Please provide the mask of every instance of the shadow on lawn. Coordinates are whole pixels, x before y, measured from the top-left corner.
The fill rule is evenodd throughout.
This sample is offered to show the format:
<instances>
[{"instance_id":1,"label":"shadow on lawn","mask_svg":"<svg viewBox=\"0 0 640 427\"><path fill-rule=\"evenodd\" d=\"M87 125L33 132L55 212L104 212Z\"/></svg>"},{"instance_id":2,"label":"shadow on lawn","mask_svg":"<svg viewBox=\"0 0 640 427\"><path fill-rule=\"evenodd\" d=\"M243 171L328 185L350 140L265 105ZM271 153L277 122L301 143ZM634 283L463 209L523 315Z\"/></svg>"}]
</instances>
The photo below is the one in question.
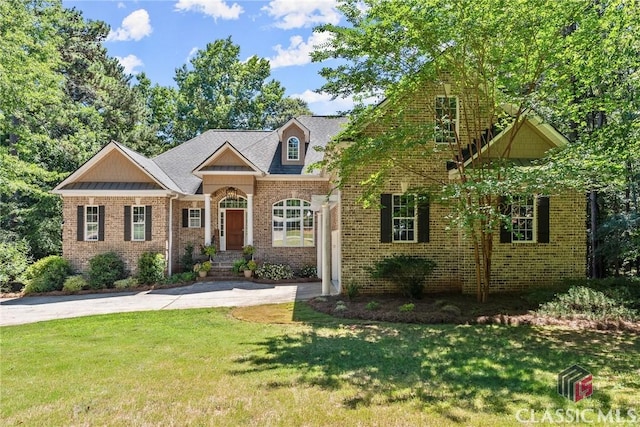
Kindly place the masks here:
<instances>
[{"instance_id":1,"label":"shadow on lawn","mask_svg":"<svg viewBox=\"0 0 640 427\"><path fill-rule=\"evenodd\" d=\"M471 414L477 411L496 414L512 414L514 406L540 410L549 406L564 407L568 401L556 394L556 374L577 362L593 373L596 390L594 396L600 407L606 410L612 404L611 388L598 388L598 372L630 372L640 369L639 362L632 356L640 351L640 337L636 335L583 331L577 332L520 326L516 327L489 325L465 326L413 325L361 322L318 317L296 303L296 317L300 320L308 319L313 329L294 336L278 336L261 343L257 354L243 359L251 367L237 370L236 374L285 367L296 371L297 379L288 381L275 380L265 385L269 388L290 387L294 385L316 386L329 390L347 389L349 394L341 403L346 407L385 405L403 401L412 401L424 407L430 407L457 422L466 421Z\"/></svg>"}]
</instances>

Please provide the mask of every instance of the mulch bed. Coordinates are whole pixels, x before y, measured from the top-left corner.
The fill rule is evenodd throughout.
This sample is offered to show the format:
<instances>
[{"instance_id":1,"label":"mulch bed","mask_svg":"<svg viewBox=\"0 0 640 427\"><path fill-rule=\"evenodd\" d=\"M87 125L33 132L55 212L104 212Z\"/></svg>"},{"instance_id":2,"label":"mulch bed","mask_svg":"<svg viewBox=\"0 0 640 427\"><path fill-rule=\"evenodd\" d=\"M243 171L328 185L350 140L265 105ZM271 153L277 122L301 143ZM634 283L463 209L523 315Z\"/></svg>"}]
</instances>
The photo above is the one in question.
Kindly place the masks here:
<instances>
[{"instance_id":1,"label":"mulch bed","mask_svg":"<svg viewBox=\"0 0 640 427\"><path fill-rule=\"evenodd\" d=\"M420 300L411 300L397 296L360 296L350 299L345 296L319 297L308 302L315 310L341 318L407 323L434 324L499 324L515 326L522 325L550 325L574 329L621 330L640 333L640 322L614 321L594 321L586 319L562 319L539 315L533 312L537 307L516 294L491 294L487 303L478 303L474 295L448 294L431 294ZM413 310L403 311L408 309L407 304L414 304Z\"/></svg>"}]
</instances>

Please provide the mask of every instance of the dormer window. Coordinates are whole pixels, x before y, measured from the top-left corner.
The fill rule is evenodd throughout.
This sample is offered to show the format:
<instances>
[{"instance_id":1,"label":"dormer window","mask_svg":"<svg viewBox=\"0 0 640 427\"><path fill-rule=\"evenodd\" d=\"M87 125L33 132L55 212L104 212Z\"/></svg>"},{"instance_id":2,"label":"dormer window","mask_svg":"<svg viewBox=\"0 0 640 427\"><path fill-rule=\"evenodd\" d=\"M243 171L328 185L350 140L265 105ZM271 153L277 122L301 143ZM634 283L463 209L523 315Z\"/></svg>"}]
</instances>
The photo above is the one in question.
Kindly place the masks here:
<instances>
[{"instance_id":1,"label":"dormer window","mask_svg":"<svg viewBox=\"0 0 640 427\"><path fill-rule=\"evenodd\" d=\"M300 159L300 140L296 137L292 137L288 139L287 146L287 160L292 161L296 161Z\"/></svg>"}]
</instances>

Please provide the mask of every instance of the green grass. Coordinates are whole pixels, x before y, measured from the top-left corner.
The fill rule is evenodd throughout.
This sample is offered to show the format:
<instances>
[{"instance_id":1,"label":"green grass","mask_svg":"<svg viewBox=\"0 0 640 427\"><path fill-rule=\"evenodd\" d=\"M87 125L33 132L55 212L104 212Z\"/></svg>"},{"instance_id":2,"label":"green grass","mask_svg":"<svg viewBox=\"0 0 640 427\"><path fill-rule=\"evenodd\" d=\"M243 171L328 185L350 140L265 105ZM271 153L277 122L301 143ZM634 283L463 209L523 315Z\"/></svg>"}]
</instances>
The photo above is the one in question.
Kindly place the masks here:
<instances>
[{"instance_id":1,"label":"green grass","mask_svg":"<svg viewBox=\"0 0 640 427\"><path fill-rule=\"evenodd\" d=\"M229 309L182 310L120 314L72 319L1 328L1 421L3 425L257 425L331 425L368 425L391 426L422 425L514 425L516 410L571 408L619 409L640 408L640 336L625 333L572 331L548 328L496 326L406 325L338 320L311 311L305 304L280 307L279 322L289 313L295 322L270 324L234 319ZM575 404L557 395L555 385L557 373L576 362L594 374L594 396Z\"/></svg>"}]
</instances>

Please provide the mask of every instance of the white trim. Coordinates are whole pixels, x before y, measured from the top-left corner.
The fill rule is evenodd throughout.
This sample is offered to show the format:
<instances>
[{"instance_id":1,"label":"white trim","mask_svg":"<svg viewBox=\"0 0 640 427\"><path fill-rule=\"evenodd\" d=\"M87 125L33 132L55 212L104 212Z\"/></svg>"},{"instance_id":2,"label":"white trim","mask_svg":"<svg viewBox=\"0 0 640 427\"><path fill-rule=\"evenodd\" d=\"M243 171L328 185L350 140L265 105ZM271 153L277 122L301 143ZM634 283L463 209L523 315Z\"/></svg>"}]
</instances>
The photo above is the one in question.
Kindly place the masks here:
<instances>
[{"instance_id":1,"label":"white trim","mask_svg":"<svg viewBox=\"0 0 640 427\"><path fill-rule=\"evenodd\" d=\"M227 140L226 142L216 149L212 155L205 159L192 171L193 175L200 177L204 175L228 175L241 174L239 175L256 174L263 174L264 172L253 163ZM236 173L221 171L201 171L200 169L204 167L207 164L213 161L222 155L225 151L230 151L244 161L245 165L251 168L254 172L246 172Z\"/></svg>"},{"instance_id":2,"label":"white trim","mask_svg":"<svg viewBox=\"0 0 640 427\"><path fill-rule=\"evenodd\" d=\"M439 97L444 99L453 98L456 100L456 106L455 113L456 115L454 123L454 140L455 142L455 137L459 132L460 103L458 95L450 95L452 94L447 95L445 90L445 95L436 95L435 98L434 112L437 112L438 102ZM440 141L437 140L437 134L434 134L434 144L449 144L450 140ZM434 126L438 126L438 120L436 116Z\"/></svg>"},{"instance_id":3,"label":"white trim","mask_svg":"<svg viewBox=\"0 0 640 427\"><path fill-rule=\"evenodd\" d=\"M131 233L130 240L138 242L146 240L146 205L131 205L131 215L130 219L131 223ZM134 209L136 208L142 208L143 212L142 218L142 222L137 223L133 221L135 216ZM134 230L136 224L140 225L141 223L143 226L143 234L142 238L135 238L135 228Z\"/></svg>"},{"instance_id":4,"label":"white trim","mask_svg":"<svg viewBox=\"0 0 640 427\"><path fill-rule=\"evenodd\" d=\"M188 213L187 218L188 216L188 221L187 228L201 228L202 220L203 220L202 216L202 212L201 208L197 208L189 207L191 208L186 208L188 209ZM191 216L191 211L198 212L198 222L197 226L192 226L191 221L192 217Z\"/></svg>"},{"instance_id":5,"label":"white trim","mask_svg":"<svg viewBox=\"0 0 640 427\"><path fill-rule=\"evenodd\" d=\"M275 174L271 175L267 175L260 177L256 178L256 180L261 181L288 181L292 182L301 181L330 181L330 178L328 177L316 175L294 175Z\"/></svg>"},{"instance_id":6,"label":"white trim","mask_svg":"<svg viewBox=\"0 0 640 427\"><path fill-rule=\"evenodd\" d=\"M391 243L405 244L407 243L412 244L418 242L418 208L417 203L418 199L417 195L412 193L410 194L391 194L391 226L392 236ZM414 213L413 217L403 216L397 218L404 219L409 219L413 218L413 240L395 240L395 228L394 226L396 217L394 217L394 209L395 205L394 200L396 196L399 197L413 197L413 213ZM409 206L408 204L405 206Z\"/></svg>"},{"instance_id":7,"label":"white trim","mask_svg":"<svg viewBox=\"0 0 640 427\"><path fill-rule=\"evenodd\" d=\"M286 144L286 157L287 161L300 161L301 147L301 142L299 138L295 136L292 136L287 139ZM294 140L294 138L297 142L297 155L295 158L291 158L290 155L290 149L289 145L292 140Z\"/></svg>"},{"instance_id":8,"label":"white trim","mask_svg":"<svg viewBox=\"0 0 640 427\"><path fill-rule=\"evenodd\" d=\"M531 217L532 223L532 240L514 240L513 219L513 200L511 204L510 203L511 209L511 215L510 215L512 223L511 236L511 244L533 244L538 243L538 196L534 194L535 195L522 197L527 200L530 196L532 200L533 212L533 216ZM518 217L523 219L526 217Z\"/></svg>"},{"instance_id":9,"label":"white trim","mask_svg":"<svg viewBox=\"0 0 640 427\"><path fill-rule=\"evenodd\" d=\"M90 204L84 206L83 218L84 222L83 228L83 241L94 242L100 240L100 212L99 205ZM88 228L88 224L92 224L96 225L96 230L95 239L89 239L88 236L89 235ZM88 214L88 208L95 208L96 221L89 222L87 218Z\"/></svg>"}]
</instances>

